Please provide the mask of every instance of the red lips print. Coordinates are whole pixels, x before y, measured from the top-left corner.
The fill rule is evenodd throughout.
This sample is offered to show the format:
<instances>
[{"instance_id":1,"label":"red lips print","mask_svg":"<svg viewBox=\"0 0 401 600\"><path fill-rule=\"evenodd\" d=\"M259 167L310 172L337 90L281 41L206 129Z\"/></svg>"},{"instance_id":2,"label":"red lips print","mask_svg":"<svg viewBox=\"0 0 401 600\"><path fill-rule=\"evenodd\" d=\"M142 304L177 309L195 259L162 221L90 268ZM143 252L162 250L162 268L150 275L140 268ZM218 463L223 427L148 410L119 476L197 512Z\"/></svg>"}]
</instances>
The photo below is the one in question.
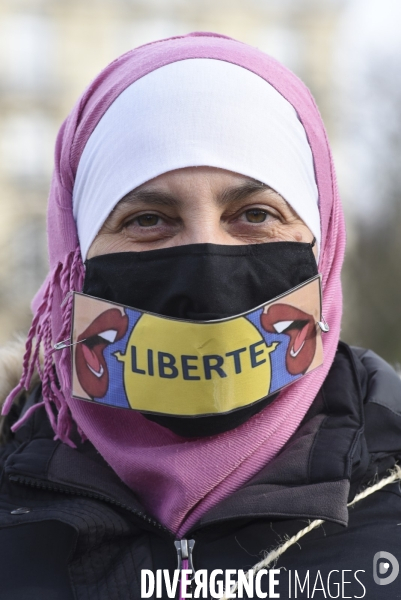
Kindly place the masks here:
<instances>
[{"instance_id":1,"label":"red lips print","mask_svg":"<svg viewBox=\"0 0 401 600\"><path fill-rule=\"evenodd\" d=\"M284 333L290 337L290 341L286 355L286 365L288 372L292 375L304 374L311 364L315 355L316 347L316 327L314 317L306 313L295 307L284 304L273 304L267 311L261 315L261 324L264 329L271 333Z\"/></svg>"},{"instance_id":2,"label":"red lips print","mask_svg":"<svg viewBox=\"0 0 401 600\"><path fill-rule=\"evenodd\" d=\"M107 366L103 354L104 349L109 345L123 338L128 328L128 317L117 309L108 309L97 317L77 338L77 343L75 353L76 371L79 382L85 392L92 397L102 398L107 392L109 381L109 375Z\"/></svg>"}]
</instances>

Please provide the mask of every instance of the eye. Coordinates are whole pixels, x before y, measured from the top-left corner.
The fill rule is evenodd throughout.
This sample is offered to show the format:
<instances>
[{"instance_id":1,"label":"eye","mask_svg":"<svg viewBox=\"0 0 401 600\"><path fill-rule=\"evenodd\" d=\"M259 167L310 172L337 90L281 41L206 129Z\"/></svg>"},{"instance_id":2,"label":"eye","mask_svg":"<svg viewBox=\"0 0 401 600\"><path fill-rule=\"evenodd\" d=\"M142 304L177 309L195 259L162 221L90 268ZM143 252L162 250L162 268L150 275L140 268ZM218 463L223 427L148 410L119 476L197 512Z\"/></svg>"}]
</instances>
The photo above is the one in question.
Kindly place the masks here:
<instances>
[{"instance_id":1,"label":"eye","mask_svg":"<svg viewBox=\"0 0 401 600\"><path fill-rule=\"evenodd\" d=\"M150 227L155 226L159 224L160 217L158 215L152 214L144 214L139 216L138 216L136 220L139 226L144 227Z\"/></svg>"},{"instance_id":2,"label":"eye","mask_svg":"<svg viewBox=\"0 0 401 600\"><path fill-rule=\"evenodd\" d=\"M250 209L246 211L245 212L245 216L248 222L253 223L261 223L265 221L267 216L267 212L263 210L255 208L254 209Z\"/></svg>"}]
</instances>

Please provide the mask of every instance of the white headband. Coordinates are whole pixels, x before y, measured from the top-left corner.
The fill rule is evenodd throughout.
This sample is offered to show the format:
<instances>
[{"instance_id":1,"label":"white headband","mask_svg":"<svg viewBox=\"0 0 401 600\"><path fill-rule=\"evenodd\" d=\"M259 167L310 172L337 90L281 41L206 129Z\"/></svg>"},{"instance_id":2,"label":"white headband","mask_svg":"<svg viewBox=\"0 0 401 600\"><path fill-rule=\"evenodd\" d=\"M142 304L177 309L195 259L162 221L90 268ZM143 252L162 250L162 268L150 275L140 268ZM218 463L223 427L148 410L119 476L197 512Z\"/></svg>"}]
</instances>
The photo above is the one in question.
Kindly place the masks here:
<instances>
[{"instance_id":1,"label":"white headband","mask_svg":"<svg viewBox=\"0 0 401 600\"><path fill-rule=\"evenodd\" d=\"M265 183L282 195L311 230L320 248L320 219L312 153L303 128L292 105L265 80L244 68L227 62L213 59L188 59L169 64L153 71L136 81L123 91L104 114L88 140L79 162L73 194L73 213L76 220L82 255L84 261L89 248L104 222L119 200L133 189L165 172L191 166L212 166L239 173Z\"/></svg>"}]
</instances>

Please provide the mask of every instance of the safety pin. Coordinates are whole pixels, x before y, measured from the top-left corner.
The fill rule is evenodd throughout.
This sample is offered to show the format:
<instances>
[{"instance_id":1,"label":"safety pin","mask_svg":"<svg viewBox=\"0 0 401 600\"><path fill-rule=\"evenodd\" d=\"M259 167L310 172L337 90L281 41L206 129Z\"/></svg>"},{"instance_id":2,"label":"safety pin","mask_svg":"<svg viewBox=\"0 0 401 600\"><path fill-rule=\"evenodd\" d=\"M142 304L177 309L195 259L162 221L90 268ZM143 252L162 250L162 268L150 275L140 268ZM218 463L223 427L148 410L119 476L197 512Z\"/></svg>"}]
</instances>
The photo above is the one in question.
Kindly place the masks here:
<instances>
[{"instance_id":1,"label":"safety pin","mask_svg":"<svg viewBox=\"0 0 401 600\"><path fill-rule=\"evenodd\" d=\"M318 324L322 332L326 333L327 332L331 329L330 328L328 324L323 315L322 316L322 320L318 322Z\"/></svg>"},{"instance_id":2,"label":"safety pin","mask_svg":"<svg viewBox=\"0 0 401 600\"><path fill-rule=\"evenodd\" d=\"M83 342L87 340L86 339L80 340L79 341L68 344L64 343L71 340L66 339L66 340L58 342L55 344L54 344L53 348L56 350L60 350Z\"/></svg>"}]
</instances>

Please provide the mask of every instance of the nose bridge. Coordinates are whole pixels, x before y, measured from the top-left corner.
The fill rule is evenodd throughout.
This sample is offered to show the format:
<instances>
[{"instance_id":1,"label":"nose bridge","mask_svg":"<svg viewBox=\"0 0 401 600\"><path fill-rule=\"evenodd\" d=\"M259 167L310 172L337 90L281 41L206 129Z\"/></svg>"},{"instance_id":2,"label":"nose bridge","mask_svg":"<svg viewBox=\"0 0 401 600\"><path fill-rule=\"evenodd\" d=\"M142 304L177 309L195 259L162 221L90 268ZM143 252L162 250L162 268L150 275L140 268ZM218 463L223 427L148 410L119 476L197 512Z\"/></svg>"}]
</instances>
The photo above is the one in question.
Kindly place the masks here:
<instances>
[{"instance_id":1,"label":"nose bridge","mask_svg":"<svg viewBox=\"0 0 401 600\"><path fill-rule=\"evenodd\" d=\"M206 211L203 213L192 217L186 224L185 231L185 235L189 243L206 243L231 244L235 242L225 229L218 211Z\"/></svg>"},{"instance_id":2,"label":"nose bridge","mask_svg":"<svg viewBox=\"0 0 401 600\"><path fill-rule=\"evenodd\" d=\"M216 222L212 220L199 220L198 222L194 222L193 226L187 228L186 234L189 239L189 243L224 243L221 239L225 237L223 232L221 230L220 222Z\"/></svg>"},{"instance_id":3,"label":"nose bridge","mask_svg":"<svg viewBox=\"0 0 401 600\"><path fill-rule=\"evenodd\" d=\"M199 194L188 203L188 209L184 217L184 224L185 236L189 243L220 243L222 235L221 212L220 207L216 204L215 199L210 189Z\"/></svg>"},{"instance_id":4,"label":"nose bridge","mask_svg":"<svg viewBox=\"0 0 401 600\"><path fill-rule=\"evenodd\" d=\"M181 238L186 243L210 243L230 245L241 243L230 235L230 230L224 217L226 210L224 204L219 203L219 198L225 190L234 184L238 184L237 178L243 176L234 177L233 173L229 175L214 168L198 167L193 169L187 168L176 185L180 193L181 203L180 216L183 226Z\"/></svg>"}]
</instances>

